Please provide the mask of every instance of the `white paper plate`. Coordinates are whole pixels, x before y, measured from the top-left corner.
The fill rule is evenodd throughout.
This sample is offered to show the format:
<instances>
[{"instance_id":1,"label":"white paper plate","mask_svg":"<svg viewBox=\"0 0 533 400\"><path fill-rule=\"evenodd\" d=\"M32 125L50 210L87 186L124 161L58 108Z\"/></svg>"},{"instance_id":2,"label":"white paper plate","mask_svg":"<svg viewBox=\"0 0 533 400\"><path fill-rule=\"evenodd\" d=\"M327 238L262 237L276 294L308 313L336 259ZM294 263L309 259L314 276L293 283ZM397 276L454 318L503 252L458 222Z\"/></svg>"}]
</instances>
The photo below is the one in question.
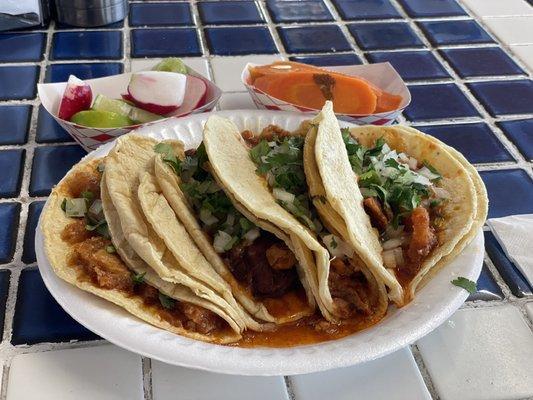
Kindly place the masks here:
<instances>
[{"instance_id":1,"label":"white paper plate","mask_svg":"<svg viewBox=\"0 0 533 400\"><path fill-rule=\"evenodd\" d=\"M444 268L424 287L410 304L401 309L390 307L388 315L379 324L342 339L321 344L280 349L261 348L247 349L215 345L189 339L161 330L139 320L110 303L78 289L59 279L54 273L44 253L42 232L39 224L36 234L35 246L40 272L49 291L68 314L87 328L120 347L171 364L229 374L252 375L288 375L314 372L357 364L381 357L413 342L435 329L457 310L468 296L466 291L451 284L451 280L461 275L476 282L481 269L484 251L483 236L481 230L470 245L451 263ZM195 147L200 143L203 126L210 114L205 113L179 119L169 120L143 128L136 133L160 139L177 138L183 140L187 147ZM248 129L255 131L269 124L276 124L289 130L295 129L306 116L292 113L252 110L238 110L217 113L234 121L241 130ZM87 158L104 156L114 146L110 142L89 154Z\"/></svg>"}]
</instances>

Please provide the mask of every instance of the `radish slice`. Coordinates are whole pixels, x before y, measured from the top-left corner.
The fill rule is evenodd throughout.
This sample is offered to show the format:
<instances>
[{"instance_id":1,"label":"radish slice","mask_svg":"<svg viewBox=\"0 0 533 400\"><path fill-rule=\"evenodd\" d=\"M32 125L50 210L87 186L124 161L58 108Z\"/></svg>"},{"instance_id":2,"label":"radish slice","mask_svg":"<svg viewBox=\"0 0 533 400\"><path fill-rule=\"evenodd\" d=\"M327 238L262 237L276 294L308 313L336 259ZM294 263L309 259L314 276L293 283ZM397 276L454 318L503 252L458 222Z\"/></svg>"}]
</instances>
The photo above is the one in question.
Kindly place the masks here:
<instances>
[{"instance_id":1,"label":"radish slice","mask_svg":"<svg viewBox=\"0 0 533 400\"><path fill-rule=\"evenodd\" d=\"M64 92L59 106L58 115L59 118L65 120L69 120L72 116L80 111L88 110L91 106L92 100L92 91L89 85L73 75L70 75Z\"/></svg>"},{"instance_id":2,"label":"radish slice","mask_svg":"<svg viewBox=\"0 0 533 400\"><path fill-rule=\"evenodd\" d=\"M206 96L207 92L207 86L205 82L201 79L194 76L188 75L187 80L186 91L183 103L178 109L172 112L172 116L180 116L188 114L194 110L202 105L205 101Z\"/></svg>"},{"instance_id":3,"label":"radish slice","mask_svg":"<svg viewBox=\"0 0 533 400\"><path fill-rule=\"evenodd\" d=\"M183 74L159 71L145 71L132 74L128 88L128 93L134 103L139 107L150 112L161 115L169 114L177 110L183 103L186 91L187 76Z\"/></svg>"}]
</instances>

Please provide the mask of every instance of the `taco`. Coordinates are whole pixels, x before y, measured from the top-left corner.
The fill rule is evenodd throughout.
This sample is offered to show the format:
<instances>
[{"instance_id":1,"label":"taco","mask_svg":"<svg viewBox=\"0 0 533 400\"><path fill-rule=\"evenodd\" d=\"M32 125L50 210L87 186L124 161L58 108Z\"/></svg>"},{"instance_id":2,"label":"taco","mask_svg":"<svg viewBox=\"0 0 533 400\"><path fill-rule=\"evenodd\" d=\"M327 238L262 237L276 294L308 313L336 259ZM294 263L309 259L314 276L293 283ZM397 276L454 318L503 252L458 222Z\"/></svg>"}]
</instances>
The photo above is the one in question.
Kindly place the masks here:
<instances>
[{"instance_id":1,"label":"taco","mask_svg":"<svg viewBox=\"0 0 533 400\"><path fill-rule=\"evenodd\" d=\"M349 241L371 269L382 279L389 289L389 297L400 306L410 301L422 280L435 266L439 267L453 259L473 238L486 217L487 201L484 187L475 169L457 152L437 140L411 128L366 126L341 130L330 105L328 102L314 122L309 137L315 137L313 142L309 141L308 153L315 158L318 174L313 174L326 197L327 205L331 213L323 216L343 234L344 240Z\"/></svg>"},{"instance_id":2,"label":"taco","mask_svg":"<svg viewBox=\"0 0 533 400\"><path fill-rule=\"evenodd\" d=\"M213 173L227 191L242 208L253 214L256 224L265 228L279 230L289 239L288 246L294 249L295 255L300 261L303 276L323 315L328 321L365 320L369 324L376 323L385 315L387 308L387 296L385 288L350 246L340 238L338 232L322 225L310 201L303 163L303 149L306 126L292 133L275 126L267 126L260 134L249 131L239 132L233 122L214 116L208 120L204 129L204 142Z\"/></svg>"},{"instance_id":3,"label":"taco","mask_svg":"<svg viewBox=\"0 0 533 400\"><path fill-rule=\"evenodd\" d=\"M60 278L81 289L116 304L138 318L155 326L186 337L216 343L232 343L240 339L242 328L223 308L214 303L199 297L187 286L165 282L133 251L124 237L117 213L110 201L106 185L102 183L101 158L81 162L53 189L42 215L41 224L46 254L54 271Z\"/></svg>"}]
</instances>

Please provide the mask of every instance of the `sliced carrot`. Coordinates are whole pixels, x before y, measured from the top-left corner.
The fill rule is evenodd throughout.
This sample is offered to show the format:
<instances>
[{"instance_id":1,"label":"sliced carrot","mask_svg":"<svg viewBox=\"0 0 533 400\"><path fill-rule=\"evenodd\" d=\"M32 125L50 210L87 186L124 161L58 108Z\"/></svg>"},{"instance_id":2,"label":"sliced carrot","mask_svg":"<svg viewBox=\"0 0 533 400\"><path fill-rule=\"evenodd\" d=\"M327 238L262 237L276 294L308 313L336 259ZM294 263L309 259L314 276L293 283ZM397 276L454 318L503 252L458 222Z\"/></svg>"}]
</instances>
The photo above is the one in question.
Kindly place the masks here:
<instances>
[{"instance_id":1,"label":"sliced carrot","mask_svg":"<svg viewBox=\"0 0 533 400\"><path fill-rule=\"evenodd\" d=\"M254 87L276 98L299 106L316 109L320 109L327 99L332 100L335 112L346 114L373 114L377 103L377 96L368 83L364 80L340 74L331 74L324 70L314 68L309 70L301 70L297 72L271 73L257 77L254 81Z\"/></svg>"}]
</instances>

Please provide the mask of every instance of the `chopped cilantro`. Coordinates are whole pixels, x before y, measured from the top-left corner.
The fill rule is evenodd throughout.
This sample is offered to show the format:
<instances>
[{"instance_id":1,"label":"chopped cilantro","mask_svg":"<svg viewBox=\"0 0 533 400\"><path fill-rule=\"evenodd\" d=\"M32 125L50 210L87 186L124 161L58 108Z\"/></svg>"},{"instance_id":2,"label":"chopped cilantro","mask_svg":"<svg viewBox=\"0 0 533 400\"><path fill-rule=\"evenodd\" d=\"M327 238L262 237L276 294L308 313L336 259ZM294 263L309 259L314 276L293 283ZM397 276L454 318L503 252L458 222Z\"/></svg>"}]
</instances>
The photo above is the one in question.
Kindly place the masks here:
<instances>
[{"instance_id":1,"label":"chopped cilantro","mask_svg":"<svg viewBox=\"0 0 533 400\"><path fill-rule=\"evenodd\" d=\"M435 167L434 167L426 160L424 160L423 163L424 166L430 170L433 174L438 175L438 177L433 179L433 181L438 181L442 179L442 176Z\"/></svg>"},{"instance_id":2,"label":"chopped cilantro","mask_svg":"<svg viewBox=\"0 0 533 400\"><path fill-rule=\"evenodd\" d=\"M331 248L335 249L336 247L337 249L338 243L336 241L334 236L332 236L330 244Z\"/></svg>"},{"instance_id":3,"label":"chopped cilantro","mask_svg":"<svg viewBox=\"0 0 533 400\"><path fill-rule=\"evenodd\" d=\"M477 286L476 282L474 282L464 277L459 277L451 281L452 284L456 286L460 287L464 289L471 294L476 292L477 290Z\"/></svg>"},{"instance_id":4,"label":"chopped cilantro","mask_svg":"<svg viewBox=\"0 0 533 400\"><path fill-rule=\"evenodd\" d=\"M62 211L66 212L67 198L64 198L61 204L61 207Z\"/></svg>"},{"instance_id":5,"label":"chopped cilantro","mask_svg":"<svg viewBox=\"0 0 533 400\"><path fill-rule=\"evenodd\" d=\"M161 142L154 146L154 151L162 155L162 160L173 168L174 172L179 175L181 168L181 160L174 154L174 150L171 145L167 143Z\"/></svg>"},{"instance_id":6,"label":"chopped cilantro","mask_svg":"<svg viewBox=\"0 0 533 400\"><path fill-rule=\"evenodd\" d=\"M97 170L99 173L103 173L105 169L105 164L102 162L97 165Z\"/></svg>"},{"instance_id":7,"label":"chopped cilantro","mask_svg":"<svg viewBox=\"0 0 533 400\"><path fill-rule=\"evenodd\" d=\"M89 203L91 203L93 200L95 196L93 192L91 191L83 191L81 194L82 197Z\"/></svg>"},{"instance_id":8,"label":"chopped cilantro","mask_svg":"<svg viewBox=\"0 0 533 400\"><path fill-rule=\"evenodd\" d=\"M142 272L144 273L140 273L136 274L132 273L131 277L134 285L138 285L144 283L144 278L146 274L146 272Z\"/></svg>"},{"instance_id":9,"label":"chopped cilantro","mask_svg":"<svg viewBox=\"0 0 533 400\"><path fill-rule=\"evenodd\" d=\"M175 300L168 296L160 292L159 293L159 299L162 306L166 309L174 309L176 302Z\"/></svg>"},{"instance_id":10,"label":"chopped cilantro","mask_svg":"<svg viewBox=\"0 0 533 400\"><path fill-rule=\"evenodd\" d=\"M112 253L116 253L116 249L113 245L110 245L106 246L106 252L112 254Z\"/></svg>"}]
</instances>

